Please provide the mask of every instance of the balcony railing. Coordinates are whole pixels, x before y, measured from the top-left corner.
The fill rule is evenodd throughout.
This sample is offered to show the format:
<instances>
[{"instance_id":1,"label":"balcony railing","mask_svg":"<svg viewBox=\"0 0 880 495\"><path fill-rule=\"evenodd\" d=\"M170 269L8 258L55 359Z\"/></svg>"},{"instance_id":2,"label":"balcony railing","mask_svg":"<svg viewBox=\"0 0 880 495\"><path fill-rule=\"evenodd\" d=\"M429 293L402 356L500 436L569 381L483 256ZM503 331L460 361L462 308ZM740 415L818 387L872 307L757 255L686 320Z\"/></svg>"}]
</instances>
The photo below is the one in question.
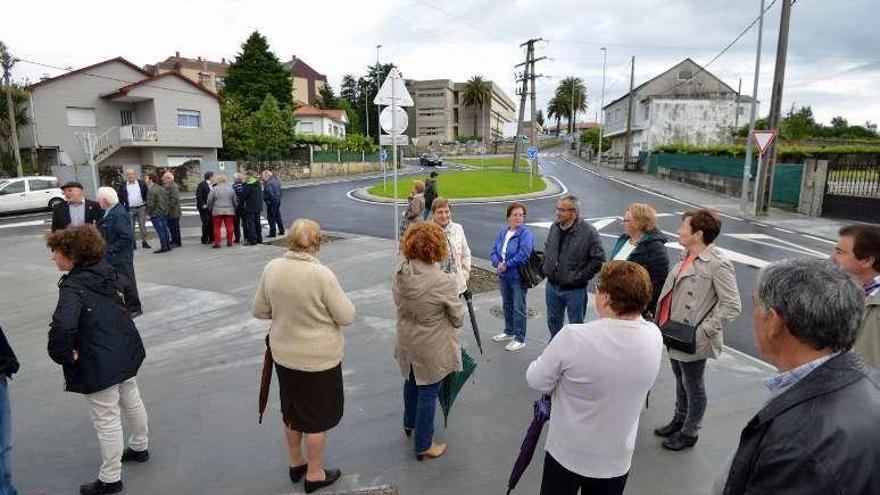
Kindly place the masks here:
<instances>
[{"instance_id":1,"label":"balcony railing","mask_svg":"<svg viewBox=\"0 0 880 495\"><path fill-rule=\"evenodd\" d=\"M157 143L159 139L156 125L151 125L131 124L133 125L120 126L119 130L120 142L125 144L142 143Z\"/></svg>"}]
</instances>

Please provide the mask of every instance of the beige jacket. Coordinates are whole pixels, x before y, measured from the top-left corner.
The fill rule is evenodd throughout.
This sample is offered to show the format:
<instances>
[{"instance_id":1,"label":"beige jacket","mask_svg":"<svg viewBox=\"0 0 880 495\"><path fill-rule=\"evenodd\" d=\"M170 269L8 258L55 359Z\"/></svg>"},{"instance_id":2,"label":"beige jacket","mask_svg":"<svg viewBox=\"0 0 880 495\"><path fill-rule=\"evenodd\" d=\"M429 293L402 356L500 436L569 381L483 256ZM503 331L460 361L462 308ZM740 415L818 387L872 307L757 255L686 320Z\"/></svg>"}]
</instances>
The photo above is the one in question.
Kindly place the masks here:
<instances>
[{"instance_id":1,"label":"beige jacket","mask_svg":"<svg viewBox=\"0 0 880 495\"><path fill-rule=\"evenodd\" d=\"M456 270L454 274L456 279L459 294L466 292L471 268L471 252L464 233L463 228L460 224L451 221L447 226L445 230L446 237L455 253L451 253L455 264Z\"/></svg>"},{"instance_id":2,"label":"beige jacket","mask_svg":"<svg viewBox=\"0 0 880 495\"><path fill-rule=\"evenodd\" d=\"M876 369L880 370L880 293L866 299L866 312L855 343L854 349L860 353L868 365Z\"/></svg>"},{"instance_id":3,"label":"beige jacket","mask_svg":"<svg viewBox=\"0 0 880 495\"><path fill-rule=\"evenodd\" d=\"M682 274L676 283L675 279L684 260L679 261L670 271L659 298L661 302L673 289L670 315L670 319L685 324L695 325L706 315L696 332L696 354L688 354L672 349L667 350L670 358L684 362L696 361L701 359L716 358L721 354L723 345L722 330L741 313L741 302L732 262L723 255L719 248L712 244L707 247Z\"/></svg>"},{"instance_id":4,"label":"beige jacket","mask_svg":"<svg viewBox=\"0 0 880 495\"><path fill-rule=\"evenodd\" d=\"M418 386L437 383L450 373L462 369L460 343L456 328L463 325L463 307L454 277L442 271L438 264L430 264L417 260L403 262L398 266L393 282L393 294L397 310L397 343L394 354L403 376L408 378L411 366Z\"/></svg>"},{"instance_id":5,"label":"beige jacket","mask_svg":"<svg viewBox=\"0 0 880 495\"><path fill-rule=\"evenodd\" d=\"M328 370L339 364L343 356L344 339L339 327L353 324L356 316L355 307L343 291L333 272L314 257L306 253L287 251L283 257L270 261L264 269L252 305L252 316L262 319L272 319L269 336L273 360L286 368L311 372Z\"/></svg>"}]
</instances>

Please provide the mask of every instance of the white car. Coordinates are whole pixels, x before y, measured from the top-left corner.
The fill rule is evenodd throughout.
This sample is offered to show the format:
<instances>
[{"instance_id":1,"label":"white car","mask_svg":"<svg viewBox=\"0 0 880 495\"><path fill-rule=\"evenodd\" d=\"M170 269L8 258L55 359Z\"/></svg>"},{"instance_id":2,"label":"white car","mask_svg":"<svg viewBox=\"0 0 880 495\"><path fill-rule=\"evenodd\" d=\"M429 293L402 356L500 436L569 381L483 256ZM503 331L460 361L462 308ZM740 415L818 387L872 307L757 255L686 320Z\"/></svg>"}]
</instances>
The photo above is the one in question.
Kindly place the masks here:
<instances>
[{"instance_id":1,"label":"white car","mask_svg":"<svg viewBox=\"0 0 880 495\"><path fill-rule=\"evenodd\" d=\"M57 204L65 200L64 195L59 186L58 179L50 176L36 176L34 177L8 178L0 178L0 213L31 210L42 210L51 209Z\"/></svg>"}]
</instances>

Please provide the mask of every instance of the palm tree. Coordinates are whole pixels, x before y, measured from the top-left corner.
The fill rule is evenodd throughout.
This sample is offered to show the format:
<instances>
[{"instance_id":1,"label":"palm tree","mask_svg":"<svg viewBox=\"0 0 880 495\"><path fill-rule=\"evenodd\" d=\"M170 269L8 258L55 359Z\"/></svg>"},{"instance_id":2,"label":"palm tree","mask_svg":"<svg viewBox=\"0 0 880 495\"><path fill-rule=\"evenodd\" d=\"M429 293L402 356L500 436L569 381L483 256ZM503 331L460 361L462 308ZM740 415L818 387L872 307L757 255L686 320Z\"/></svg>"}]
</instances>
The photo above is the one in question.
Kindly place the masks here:
<instances>
[{"instance_id":1,"label":"palm tree","mask_svg":"<svg viewBox=\"0 0 880 495\"><path fill-rule=\"evenodd\" d=\"M548 103L547 112L547 116L551 119L555 117L556 121L556 126L557 136L559 136L561 118L563 113L557 101L557 97L553 96Z\"/></svg>"},{"instance_id":2,"label":"palm tree","mask_svg":"<svg viewBox=\"0 0 880 495\"><path fill-rule=\"evenodd\" d=\"M492 83L484 79L479 75L474 75L466 84L463 92L462 103L466 107L480 106L480 116L483 117L483 110L486 104L491 101L492 91ZM477 115L475 112L474 117L474 132L477 133ZM483 141L486 142L485 132L483 132Z\"/></svg>"},{"instance_id":3,"label":"palm tree","mask_svg":"<svg viewBox=\"0 0 880 495\"><path fill-rule=\"evenodd\" d=\"M587 107L586 102L587 93L582 79L574 76L570 76L563 79L559 84L556 89L555 95L557 100L560 112L567 117L569 124L569 132L571 135L574 131L574 124L577 112L582 111L586 111Z\"/></svg>"}]
</instances>

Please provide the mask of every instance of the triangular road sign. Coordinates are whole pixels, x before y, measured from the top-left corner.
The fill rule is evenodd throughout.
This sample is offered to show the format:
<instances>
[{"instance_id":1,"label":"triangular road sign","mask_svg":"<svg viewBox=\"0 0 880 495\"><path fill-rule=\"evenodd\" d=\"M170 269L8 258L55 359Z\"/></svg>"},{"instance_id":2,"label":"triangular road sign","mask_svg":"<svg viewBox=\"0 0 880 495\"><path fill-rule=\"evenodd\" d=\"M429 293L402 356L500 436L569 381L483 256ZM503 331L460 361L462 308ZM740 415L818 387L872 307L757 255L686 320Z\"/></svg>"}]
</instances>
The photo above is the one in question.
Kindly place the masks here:
<instances>
[{"instance_id":1,"label":"triangular road sign","mask_svg":"<svg viewBox=\"0 0 880 495\"><path fill-rule=\"evenodd\" d=\"M760 155L764 154L775 137L778 131L772 130L756 130L752 133Z\"/></svg>"},{"instance_id":2,"label":"triangular road sign","mask_svg":"<svg viewBox=\"0 0 880 495\"><path fill-rule=\"evenodd\" d=\"M377 105L392 106L392 94L396 101L395 104L402 107L414 106L414 102L411 96L407 91L404 80L397 68L392 68L389 73L375 98L373 103Z\"/></svg>"}]
</instances>

